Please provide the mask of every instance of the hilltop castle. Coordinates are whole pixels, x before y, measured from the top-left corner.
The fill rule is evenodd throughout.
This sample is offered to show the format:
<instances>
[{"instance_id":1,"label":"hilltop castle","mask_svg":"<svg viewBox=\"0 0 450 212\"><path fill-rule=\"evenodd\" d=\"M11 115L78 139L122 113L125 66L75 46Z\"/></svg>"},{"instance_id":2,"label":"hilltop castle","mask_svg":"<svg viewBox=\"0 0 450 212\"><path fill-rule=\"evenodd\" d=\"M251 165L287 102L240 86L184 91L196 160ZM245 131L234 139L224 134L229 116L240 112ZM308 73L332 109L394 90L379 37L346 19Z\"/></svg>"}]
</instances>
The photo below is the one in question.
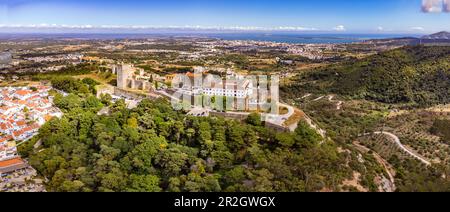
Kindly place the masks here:
<instances>
[{"instance_id":1,"label":"hilltop castle","mask_svg":"<svg viewBox=\"0 0 450 212\"><path fill-rule=\"evenodd\" d=\"M153 89L153 84L154 83L150 82L152 78L152 75L149 76L145 74L144 70L139 68L135 68L133 65L125 64L120 64L118 65L113 65L112 69L112 73L117 75L117 87L124 90L129 89L146 91L147 90Z\"/></svg>"}]
</instances>

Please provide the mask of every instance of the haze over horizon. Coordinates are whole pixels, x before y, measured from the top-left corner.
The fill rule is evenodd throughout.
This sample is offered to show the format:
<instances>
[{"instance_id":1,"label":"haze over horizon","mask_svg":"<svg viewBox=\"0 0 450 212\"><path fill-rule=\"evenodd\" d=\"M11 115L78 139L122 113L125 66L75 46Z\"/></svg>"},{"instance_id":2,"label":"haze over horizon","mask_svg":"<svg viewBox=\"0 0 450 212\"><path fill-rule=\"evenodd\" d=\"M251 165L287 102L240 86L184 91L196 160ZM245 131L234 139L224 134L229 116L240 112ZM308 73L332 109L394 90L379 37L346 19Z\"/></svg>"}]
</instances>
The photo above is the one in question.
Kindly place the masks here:
<instances>
[{"instance_id":1,"label":"haze over horizon","mask_svg":"<svg viewBox=\"0 0 450 212\"><path fill-rule=\"evenodd\" d=\"M213 32L224 31L278 31L312 33L337 33L412 34L428 34L440 31L450 31L450 17L448 0L348 0L344 1L330 0L313 1L309 0L286 0L281 2L273 0L217 0L213 1L201 0L161 0L150 1L136 0L124 1L112 0L108 1L102 0L66 0L62 1L52 0L10 0L0 3L0 32L115 32L130 33L134 32L177 31Z\"/></svg>"}]
</instances>

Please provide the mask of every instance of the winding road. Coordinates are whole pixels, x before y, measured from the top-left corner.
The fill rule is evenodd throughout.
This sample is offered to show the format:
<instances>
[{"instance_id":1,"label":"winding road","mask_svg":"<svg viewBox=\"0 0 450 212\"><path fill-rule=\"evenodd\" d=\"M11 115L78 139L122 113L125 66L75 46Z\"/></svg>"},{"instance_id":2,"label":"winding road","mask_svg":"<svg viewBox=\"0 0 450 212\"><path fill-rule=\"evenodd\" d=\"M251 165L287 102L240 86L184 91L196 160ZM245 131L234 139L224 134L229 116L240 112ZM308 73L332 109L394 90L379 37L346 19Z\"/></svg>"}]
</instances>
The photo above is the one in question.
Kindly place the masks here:
<instances>
[{"instance_id":1,"label":"winding road","mask_svg":"<svg viewBox=\"0 0 450 212\"><path fill-rule=\"evenodd\" d=\"M337 101L336 106L336 110L341 110L343 103L343 101ZM334 95L330 95L328 99L330 102L335 102L334 100L335 96Z\"/></svg>"},{"instance_id":2,"label":"winding road","mask_svg":"<svg viewBox=\"0 0 450 212\"><path fill-rule=\"evenodd\" d=\"M398 137L398 136L395 135L391 133L387 132L374 132L374 134L379 135L384 135L389 137L393 139L396 145L402 149L403 151L407 153L413 157L417 159L428 166L432 165L430 164L432 163L428 161L421 156L415 153L408 149L403 145Z\"/></svg>"}]
</instances>

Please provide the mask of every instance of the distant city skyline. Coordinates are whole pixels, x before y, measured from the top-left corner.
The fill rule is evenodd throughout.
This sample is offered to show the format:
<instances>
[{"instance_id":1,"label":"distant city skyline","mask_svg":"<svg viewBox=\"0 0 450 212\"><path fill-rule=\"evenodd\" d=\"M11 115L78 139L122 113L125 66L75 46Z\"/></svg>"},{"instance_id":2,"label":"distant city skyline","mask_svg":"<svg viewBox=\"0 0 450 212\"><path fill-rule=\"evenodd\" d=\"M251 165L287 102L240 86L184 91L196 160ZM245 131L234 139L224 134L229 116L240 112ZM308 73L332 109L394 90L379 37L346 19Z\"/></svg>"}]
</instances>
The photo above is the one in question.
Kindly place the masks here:
<instances>
[{"instance_id":1,"label":"distant city skyline","mask_svg":"<svg viewBox=\"0 0 450 212\"><path fill-rule=\"evenodd\" d=\"M450 31L450 0L317 0L212 0L154 0L150 1L138 0L119 1L113 0L9 0L0 2L0 32L142 32L160 30L226 31L289 31L311 33L396 33L423 34L440 31Z\"/></svg>"}]
</instances>

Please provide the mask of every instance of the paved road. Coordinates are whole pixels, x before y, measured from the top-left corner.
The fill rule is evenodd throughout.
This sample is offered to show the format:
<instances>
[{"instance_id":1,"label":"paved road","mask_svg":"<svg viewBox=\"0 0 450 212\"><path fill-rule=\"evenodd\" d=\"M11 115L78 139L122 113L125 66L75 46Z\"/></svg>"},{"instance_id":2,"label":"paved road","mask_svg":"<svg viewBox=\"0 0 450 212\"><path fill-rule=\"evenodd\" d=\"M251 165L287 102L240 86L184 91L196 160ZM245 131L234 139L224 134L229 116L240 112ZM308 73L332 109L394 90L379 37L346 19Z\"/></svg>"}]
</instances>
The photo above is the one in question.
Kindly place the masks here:
<instances>
[{"instance_id":1,"label":"paved road","mask_svg":"<svg viewBox=\"0 0 450 212\"><path fill-rule=\"evenodd\" d=\"M35 133L27 139L23 140L16 144L16 147L18 147L24 144L25 143L26 143L32 138L38 134L38 132Z\"/></svg>"},{"instance_id":2,"label":"paved road","mask_svg":"<svg viewBox=\"0 0 450 212\"><path fill-rule=\"evenodd\" d=\"M283 103L279 103L279 105L278 103L279 107L284 107L288 109L288 113L284 114L285 115L280 115L281 118L285 120L283 121L285 121L291 117L293 114L294 116L295 111L294 107L291 106Z\"/></svg>"},{"instance_id":3,"label":"paved road","mask_svg":"<svg viewBox=\"0 0 450 212\"><path fill-rule=\"evenodd\" d=\"M432 165L430 164L432 163L426 160L421 156L411 151L404 146L401 142L399 138L395 135L391 133L387 132L374 132L374 134L378 134L378 135L382 134L387 136L393 139L397 146L399 146L403 151L407 153L413 157L417 159L428 166Z\"/></svg>"}]
</instances>

